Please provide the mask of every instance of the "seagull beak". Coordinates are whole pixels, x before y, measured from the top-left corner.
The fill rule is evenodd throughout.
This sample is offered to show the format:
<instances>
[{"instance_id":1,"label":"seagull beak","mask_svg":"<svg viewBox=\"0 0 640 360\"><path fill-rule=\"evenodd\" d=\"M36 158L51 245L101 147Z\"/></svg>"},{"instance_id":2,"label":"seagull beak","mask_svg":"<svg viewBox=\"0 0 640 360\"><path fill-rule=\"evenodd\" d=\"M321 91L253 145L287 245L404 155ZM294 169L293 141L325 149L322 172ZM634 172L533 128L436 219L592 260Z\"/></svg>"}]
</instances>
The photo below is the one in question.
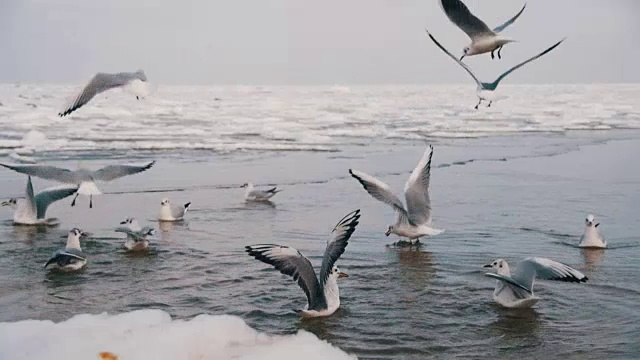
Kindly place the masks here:
<instances>
[{"instance_id":1,"label":"seagull beak","mask_svg":"<svg viewBox=\"0 0 640 360\"><path fill-rule=\"evenodd\" d=\"M3 206L8 206L9 204L9 202L5 201L4 201L0 204Z\"/></svg>"},{"instance_id":2,"label":"seagull beak","mask_svg":"<svg viewBox=\"0 0 640 360\"><path fill-rule=\"evenodd\" d=\"M126 224L126 221L122 221L121 223L120 221L120 225L122 225Z\"/></svg>"},{"instance_id":3,"label":"seagull beak","mask_svg":"<svg viewBox=\"0 0 640 360\"><path fill-rule=\"evenodd\" d=\"M492 268L492 265L491 264L487 264L482 267L486 268Z\"/></svg>"},{"instance_id":4,"label":"seagull beak","mask_svg":"<svg viewBox=\"0 0 640 360\"><path fill-rule=\"evenodd\" d=\"M389 236L391 234L391 230L387 230L385 233L385 236Z\"/></svg>"},{"instance_id":5,"label":"seagull beak","mask_svg":"<svg viewBox=\"0 0 640 360\"><path fill-rule=\"evenodd\" d=\"M459 61L462 61L463 59L466 55L463 54L460 58Z\"/></svg>"},{"instance_id":6,"label":"seagull beak","mask_svg":"<svg viewBox=\"0 0 640 360\"><path fill-rule=\"evenodd\" d=\"M345 278L349 277L349 275L343 272L339 272L338 274L338 278Z\"/></svg>"},{"instance_id":7,"label":"seagull beak","mask_svg":"<svg viewBox=\"0 0 640 360\"><path fill-rule=\"evenodd\" d=\"M600 224L601 223L597 223L596 222L595 227L598 227Z\"/></svg>"}]
</instances>

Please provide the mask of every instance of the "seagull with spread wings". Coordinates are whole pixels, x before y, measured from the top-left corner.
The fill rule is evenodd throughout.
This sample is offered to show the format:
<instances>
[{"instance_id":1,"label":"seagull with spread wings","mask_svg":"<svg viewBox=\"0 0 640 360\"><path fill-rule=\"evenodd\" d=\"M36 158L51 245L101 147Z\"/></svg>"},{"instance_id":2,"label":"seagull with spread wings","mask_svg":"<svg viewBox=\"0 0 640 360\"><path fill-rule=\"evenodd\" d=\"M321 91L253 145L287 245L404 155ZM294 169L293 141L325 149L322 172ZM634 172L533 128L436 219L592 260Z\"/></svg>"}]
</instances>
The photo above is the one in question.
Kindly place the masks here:
<instances>
[{"instance_id":1,"label":"seagull with spread wings","mask_svg":"<svg viewBox=\"0 0 640 360\"><path fill-rule=\"evenodd\" d=\"M500 82L508 75L526 64L543 56L551 51L561 44L565 39L559 41L550 47L538 54L512 67L503 73L494 81L490 83L481 82L468 66L454 56L436 40L428 30L426 31L431 40L444 52L455 61L473 78L477 85L476 94L479 100L475 107L477 109L483 100L490 102L486 107L490 107L492 103L495 99L494 92L497 88Z\"/></svg>"},{"instance_id":2,"label":"seagull with spread wings","mask_svg":"<svg viewBox=\"0 0 640 360\"><path fill-rule=\"evenodd\" d=\"M585 282L589 279L579 271L561 263L546 258L530 257L519 263L512 273L507 262L502 259L498 259L483 267L495 269L498 273L485 273L486 276L498 279L493 294L494 301L502 306L510 308L530 308L541 299L533 295L533 287L536 278L569 282Z\"/></svg>"},{"instance_id":3,"label":"seagull with spread wings","mask_svg":"<svg viewBox=\"0 0 640 360\"><path fill-rule=\"evenodd\" d=\"M399 236L408 238L410 243L415 239L417 244L421 236L431 236L441 234L444 230L431 227L432 215L431 201L429 194L430 173L433 147L429 146L420 161L412 172L405 185L404 192L407 207L405 208L402 202L391 190L387 184L372 176L357 170L349 169L351 176L357 180L372 197L393 207L397 215L395 224L389 226L385 234L387 236L393 233Z\"/></svg>"},{"instance_id":4,"label":"seagull with spread wings","mask_svg":"<svg viewBox=\"0 0 640 360\"><path fill-rule=\"evenodd\" d=\"M301 317L320 317L332 315L340 307L340 300L337 279L348 276L338 269L335 263L344 252L350 238L357 226L360 215L359 209L348 214L340 220L333 230L327 244L321 266L319 278L317 278L312 265L308 258L292 247L270 244L264 244L245 246L248 254L265 263L272 265L283 274L291 276L305 292L308 302L306 309L301 311Z\"/></svg>"},{"instance_id":5,"label":"seagull with spread wings","mask_svg":"<svg viewBox=\"0 0 640 360\"><path fill-rule=\"evenodd\" d=\"M76 170L70 170L53 166L39 165L0 164L2 166L20 173L45 179L78 186L78 190L70 206L75 206L75 202L78 195L90 196L90 201L89 205L92 209L92 196L102 194L95 184L96 181L111 181L125 176L139 173L149 169L155 164L155 160L145 165L109 165L97 170L93 171L81 167Z\"/></svg>"},{"instance_id":6,"label":"seagull with spread wings","mask_svg":"<svg viewBox=\"0 0 640 360\"><path fill-rule=\"evenodd\" d=\"M469 36L472 42L463 49L463 54L460 58L461 61L465 56L471 56L491 52L491 58L494 59L494 53L497 49L498 58L501 59L501 50L504 45L516 41L502 36L499 33L512 24L523 12L526 6L526 3L518 13L509 20L493 29L491 29L481 20L471 13L465 4L460 0L438 0L449 20Z\"/></svg>"},{"instance_id":7,"label":"seagull with spread wings","mask_svg":"<svg viewBox=\"0 0 640 360\"><path fill-rule=\"evenodd\" d=\"M46 218L46 212L48 208L52 203L70 196L77 192L78 187L57 187L46 189L37 195L34 194L31 178L29 175L26 187L26 194L25 198L12 198L1 203L2 206L11 206L14 210L13 223L17 225L45 225L52 226L57 225L56 218Z\"/></svg>"},{"instance_id":8,"label":"seagull with spread wings","mask_svg":"<svg viewBox=\"0 0 640 360\"><path fill-rule=\"evenodd\" d=\"M147 78L143 70L139 70L135 72L107 73L97 73L89 82L77 96L76 96L58 114L58 116L63 117L70 114L86 104L97 95L108 90L115 88L122 88L131 85L136 82L147 82ZM139 100L139 96L137 94L135 98Z\"/></svg>"}]
</instances>

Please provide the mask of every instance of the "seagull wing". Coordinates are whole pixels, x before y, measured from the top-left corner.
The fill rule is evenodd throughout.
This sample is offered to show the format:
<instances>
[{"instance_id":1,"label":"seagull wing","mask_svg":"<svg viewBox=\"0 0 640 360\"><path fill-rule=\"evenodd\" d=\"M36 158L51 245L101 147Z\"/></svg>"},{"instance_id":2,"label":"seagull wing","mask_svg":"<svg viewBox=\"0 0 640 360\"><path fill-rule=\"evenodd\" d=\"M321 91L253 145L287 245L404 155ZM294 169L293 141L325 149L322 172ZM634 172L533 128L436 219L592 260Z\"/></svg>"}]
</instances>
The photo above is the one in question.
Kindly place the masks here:
<instances>
[{"instance_id":1,"label":"seagull wing","mask_svg":"<svg viewBox=\"0 0 640 360\"><path fill-rule=\"evenodd\" d=\"M26 201L28 208L29 211L31 215L35 216L38 214L36 200L34 196L34 192L32 184L31 178L29 175L26 187ZM36 217L37 220L40 217Z\"/></svg>"},{"instance_id":2,"label":"seagull wing","mask_svg":"<svg viewBox=\"0 0 640 360\"><path fill-rule=\"evenodd\" d=\"M332 270L333 266L338 259L344 252L350 238L357 226L360 215L360 210L358 209L344 216L334 228L331 234L331 238L328 240L321 267L320 274L320 284L323 288Z\"/></svg>"},{"instance_id":3,"label":"seagull wing","mask_svg":"<svg viewBox=\"0 0 640 360\"><path fill-rule=\"evenodd\" d=\"M70 196L77 192L78 187L58 187L54 188L50 188L44 190L35 197L35 203L37 211L37 219L44 219L46 214L47 209L52 203Z\"/></svg>"},{"instance_id":4,"label":"seagull wing","mask_svg":"<svg viewBox=\"0 0 640 360\"><path fill-rule=\"evenodd\" d=\"M506 71L502 74L491 84L493 88L497 87L498 83L508 75L514 71L528 63L541 57L554 49L562 43L565 39L563 39L553 45L542 52L518 64Z\"/></svg>"},{"instance_id":5,"label":"seagull wing","mask_svg":"<svg viewBox=\"0 0 640 360\"><path fill-rule=\"evenodd\" d=\"M452 22L468 35L472 39L480 37L484 35L493 34L493 31L481 20L472 14L465 4L459 0L440 0L439 2L445 13L451 22Z\"/></svg>"},{"instance_id":6,"label":"seagull wing","mask_svg":"<svg viewBox=\"0 0 640 360\"><path fill-rule=\"evenodd\" d=\"M172 209L172 215L175 219L179 219L183 218L187 211L190 206L191 202L190 202L188 203L187 203L182 207Z\"/></svg>"},{"instance_id":7,"label":"seagull wing","mask_svg":"<svg viewBox=\"0 0 640 360\"><path fill-rule=\"evenodd\" d=\"M430 173L433 151L433 147L430 145L425 152L419 163L413 171L406 183L404 188L405 198L407 205L407 210L409 221L413 224L417 225L430 224L432 212L429 193Z\"/></svg>"},{"instance_id":8,"label":"seagull wing","mask_svg":"<svg viewBox=\"0 0 640 360\"><path fill-rule=\"evenodd\" d=\"M68 115L86 104L95 96L100 93L116 87L120 87L126 85L132 78L122 75L126 73L115 74L101 73L97 73L82 90L58 115L61 117Z\"/></svg>"},{"instance_id":9,"label":"seagull wing","mask_svg":"<svg viewBox=\"0 0 640 360\"><path fill-rule=\"evenodd\" d=\"M485 276L495 278L508 284L514 287L525 291L530 294L532 293L531 290L530 290L523 285L519 283L513 279L511 277L494 273L485 273Z\"/></svg>"},{"instance_id":10,"label":"seagull wing","mask_svg":"<svg viewBox=\"0 0 640 360\"><path fill-rule=\"evenodd\" d=\"M493 31L497 33L502 31L507 27L514 23L515 20L522 14L526 7L526 3L525 3L521 10L514 16L510 19L509 20L493 29Z\"/></svg>"},{"instance_id":11,"label":"seagull wing","mask_svg":"<svg viewBox=\"0 0 640 360\"><path fill-rule=\"evenodd\" d=\"M585 282L589 279L579 271L572 268L564 264L545 258L530 257L521 262L512 273L511 278L515 281L523 286L531 293L536 276L542 279L570 282Z\"/></svg>"},{"instance_id":12,"label":"seagull wing","mask_svg":"<svg viewBox=\"0 0 640 360\"><path fill-rule=\"evenodd\" d=\"M360 182L360 183L369 194L376 199L393 207L402 221L406 221L407 217L407 213L400 199L396 195L392 193L388 185L374 177L360 171L349 169L350 175Z\"/></svg>"},{"instance_id":13,"label":"seagull wing","mask_svg":"<svg viewBox=\"0 0 640 360\"><path fill-rule=\"evenodd\" d=\"M478 86L482 86L482 83L476 76L468 67L468 66L453 55L436 40L427 29L426 31L431 40L444 52L464 69L474 80Z\"/></svg>"},{"instance_id":14,"label":"seagull wing","mask_svg":"<svg viewBox=\"0 0 640 360\"><path fill-rule=\"evenodd\" d=\"M29 165L7 164L0 163L0 166L2 166L20 173L37 177L44 179L57 181L62 183L75 184L78 182L75 172L67 169L59 168L53 166L39 165Z\"/></svg>"},{"instance_id":15,"label":"seagull wing","mask_svg":"<svg viewBox=\"0 0 640 360\"><path fill-rule=\"evenodd\" d=\"M74 262L79 261L86 261L86 256L82 252L74 249L60 249L54 253L52 257L46 262L44 266L45 268L49 265L53 263L57 263L63 265L67 265Z\"/></svg>"},{"instance_id":16,"label":"seagull wing","mask_svg":"<svg viewBox=\"0 0 640 360\"><path fill-rule=\"evenodd\" d=\"M155 164L155 160L145 165L112 165L106 166L100 169L93 172L92 176L94 180L103 181L109 181L120 178L125 176L139 173L144 171L150 168Z\"/></svg>"},{"instance_id":17,"label":"seagull wing","mask_svg":"<svg viewBox=\"0 0 640 360\"><path fill-rule=\"evenodd\" d=\"M246 250L249 255L263 262L273 266L282 273L293 277L293 278L304 291L307 297L309 310L321 310L327 308L326 299L321 286L316 276L310 261L297 250L290 247L271 244L260 244L258 245L246 246Z\"/></svg>"}]
</instances>

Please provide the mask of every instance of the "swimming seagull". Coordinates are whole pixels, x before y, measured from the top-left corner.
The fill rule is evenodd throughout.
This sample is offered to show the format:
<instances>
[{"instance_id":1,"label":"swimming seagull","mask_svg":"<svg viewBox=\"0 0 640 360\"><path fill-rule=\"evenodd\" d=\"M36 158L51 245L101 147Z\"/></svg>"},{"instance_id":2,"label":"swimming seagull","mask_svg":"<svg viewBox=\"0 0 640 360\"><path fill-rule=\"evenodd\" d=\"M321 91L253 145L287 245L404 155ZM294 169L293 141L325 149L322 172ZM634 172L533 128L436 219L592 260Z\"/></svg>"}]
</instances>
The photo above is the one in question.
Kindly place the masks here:
<instances>
[{"instance_id":1,"label":"swimming seagull","mask_svg":"<svg viewBox=\"0 0 640 360\"><path fill-rule=\"evenodd\" d=\"M297 250L291 247L271 244L264 244L245 246L248 254L265 263L272 265L283 274L292 276L305 293L308 301L306 308L299 313L304 317L317 317L328 316L334 313L340 306L340 299L337 278L349 277L337 268L334 264L344 252L350 238L358 224L360 216L359 208L343 217L334 228L328 241L323 258L318 280L310 261Z\"/></svg>"},{"instance_id":2,"label":"swimming seagull","mask_svg":"<svg viewBox=\"0 0 640 360\"><path fill-rule=\"evenodd\" d=\"M138 251L147 250L149 245L149 239L155 234L155 230L149 227L142 228L140 226L135 218L127 218L119 224L126 226L117 228L113 231L118 232L125 233L127 236L124 246L128 251Z\"/></svg>"},{"instance_id":3,"label":"swimming seagull","mask_svg":"<svg viewBox=\"0 0 640 360\"><path fill-rule=\"evenodd\" d=\"M246 188L245 195L245 201L267 201L276 194L282 190L275 187L271 188L267 190L262 190L256 189L252 183L246 183L241 186L241 188Z\"/></svg>"},{"instance_id":4,"label":"swimming seagull","mask_svg":"<svg viewBox=\"0 0 640 360\"><path fill-rule=\"evenodd\" d=\"M81 229L75 228L69 232L65 249L58 249L49 260L45 263L44 268L46 268L51 264L53 269L57 269L61 271L72 271L80 269L86 265L87 261L87 257L82 251L80 245L80 238L83 233Z\"/></svg>"},{"instance_id":5,"label":"swimming seagull","mask_svg":"<svg viewBox=\"0 0 640 360\"><path fill-rule=\"evenodd\" d=\"M533 285L536 277L548 280L555 280L569 282L586 282L588 279L584 274L564 264L544 258L530 257L519 263L512 274L506 261L502 259L498 259L490 264L484 265L484 267L496 269L497 273L487 273L484 275L498 279L492 298L499 304L505 307L512 308L527 308L531 307L541 299L533 295Z\"/></svg>"},{"instance_id":6,"label":"swimming seagull","mask_svg":"<svg viewBox=\"0 0 640 360\"><path fill-rule=\"evenodd\" d=\"M75 206L75 202L79 194L89 196L90 200L89 207L92 208L92 196L102 194L95 184L96 181L111 181L129 175L140 173L152 167L156 163L153 161L144 165L109 165L94 171L82 168L81 167L74 171L53 166L39 165L0 164L2 166L20 173L37 177L69 184L77 185L78 189L76 194L70 206Z\"/></svg>"},{"instance_id":7,"label":"swimming seagull","mask_svg":"<svg viewBox=\"0 0 640 360\"><path fill-rule=\"evenodd\" d=\"M147 82L147 78L143 70L139 70L135 72L124 72L112 74L110 73L97 73L74 99L57 115L62 117L70 114L89 102L92 98L98 94L113 88L128 86L137 81ZM139 96L137 94L135 98L139 100Z\"/></svg>"},{"instance_id":8,"label":"swimming seagull","mask_svg":"<svg viewBox=\"0 0 640 360\"><path fill-rule=\"evenodd\" d=\"M55 218L46 219L46 213L47 209L52 203L72 195L78 190L78 187L58 187L46 189L34 197L34 192L30 175L28 177L25 198L12 198L1 203L2 206L11 206L14 210L13 223L21 225L56 225Z\"/></svg>"},{"instance_id":9,"label":"swimming seagull","mask_svg":"<svg viewBox=\"0 0 640 360\"><path fill-rule=\"evenodd\" d=\"M478 104L476 104L475 109L477 109L482 100L489 101L488 107L490 107L493 100L493 91L495 91L501 81L508 75L519 68L532 61L537 59L551 51L563 42L566 38L561 40L542 52L514 66L500 75L494 82L490 83L481 82L476 75L472 72L468 66L454 56L447 50L425 29L428 35L435 44L451 58L455 61L473 78L477 85L476 94L479 100Z\"/></svg>"},{"instance_id":10,"label":"swimming seagull","mask_svg":"<svg viewBox=\"0 0 640 360\"><path fill-rule=\"evenodd\" d=\"M420 237L437 235L445 231L431 227L432 211L429 190L431 162L434 148L430 145L425 152L422 158L411 174L405 185L404 192L407 205L406 210L401 201L391 190L389 186L376 178L360 171L349 169L351 176L358 180L367 192L376 199L393 207L397 214L397 219L395 225L390 225L384 235L388 236L392 233L400 236L409 238L409 244L415 238L418 243Z\"/></svg>"},{"instance_id":11,"label":"swimming seagull","mask_svg":"<svg viewBox=\"0 0 640 360\"><path fill-rule=\"evenodd\" d=\"M526 2L518 13L506 22L492 30L481 20L471 13L465 4L459 0L439 0L440 4L448 18L452 22L470 37L472 43L463 49L463 54L460 58L461 61L465 56L477 55L484 53L491 52L491 58L494 59L494 51L497 51L498 58L501 59L501 50L504 45L516 41L504 37L498 34L515 21L522 13L526 7Z\"/></svg>"},{"instance_id":12,"label":"swimming seagull","mask_svg":"<svg viewBox=\"0 0 640 360\"><path fill-rule=\"evenodd\" d=\"M176 208L172 209L169 200L165 198L161 200L161 205L160 214L158 220L161 221L166 221L170 222L175 221L179 221L183 220L186 213L192 202L185 203L183 207Z\"/></svg>"},{"instance_id":13,"label":"swimming seagull","mask_svg":"<svg viewBox=\"0 0 640 360\"><path fill-rule=\"evenodd\" d=\"M597 227L601 224L595 222L595 217L590 213L585 220L585 230L580 240L579 247L586 248L607 248L607 243L603 237L599 233Z\"/></svg>"}]
</instances>

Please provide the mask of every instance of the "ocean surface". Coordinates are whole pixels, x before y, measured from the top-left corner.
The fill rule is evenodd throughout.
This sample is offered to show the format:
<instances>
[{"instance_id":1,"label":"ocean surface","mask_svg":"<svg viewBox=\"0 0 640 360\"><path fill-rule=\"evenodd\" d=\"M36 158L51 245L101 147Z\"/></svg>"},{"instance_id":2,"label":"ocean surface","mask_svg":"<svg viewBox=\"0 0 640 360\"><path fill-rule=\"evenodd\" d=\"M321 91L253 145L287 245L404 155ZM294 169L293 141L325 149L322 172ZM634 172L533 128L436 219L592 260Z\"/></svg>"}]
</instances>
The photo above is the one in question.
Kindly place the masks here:
<instances>
[{"instance_id":1,"label":"ocean surface","mask_svg":"<svg viewBox=\"0 0 640 360\"><path fill-rule=\"evenodd\" d=\"M468 86L185 87L157 86L149 97L139 101L124 91L107 92L66 118L55 116L79 86L58 85L0 84L0 162L33 162L69 167L97 168L108 164L158 162L147 172L98 185L105 194L94 198L93 210L82 196L72 208L70 197L53 204L46 215L58 218L61 225L50 228L13 226L11 209L0 207L0 359L98 358L98 352L109 351L123 359L330 358L388 359L467 358L630 359L640 355L640 237L638 233L640 194L640 85L604 85L504 86L501 90L508 98L476 111L474 90ZM271 243L293 246L307 256L318 269L330 230L344 215L361 208L362 219L337 265L351 277L340 280L341 308L328 318L302 320L296 312L307 304L303 291L289 278L244 253L244 245ZM424 241L420 249L389 246L398 239L383 234L395 218L392 209L369 196L347 172L351 167L379 177L400 194L406 180L429 144L434 146L431 186L434 225L447 231ZM578 284L539 280L533 291L542 299L530 310L504 310L491 300L495 281L484 276L483 265L502 257L512 265L529 256L548 257L579 269L589 277L588 283ZM64 245L67 232L76 226L92 235L81 243L90 260L85 270L74 274L53 274L41 268L53 251ZM124 239L112 230L129 215L159 230L146 256L131 256L122 250ZM603 251L576 248L588 213L594 214L610 247ZM240 186L247 181L282 188L270 204L245 204ZM193 202L185 223L159 224L155 221L163 197L175 204ZM0 199L24 195L25 176L0 168ZM33 178L35 192L58 184Z\"/></svg>"}]
</instances>

